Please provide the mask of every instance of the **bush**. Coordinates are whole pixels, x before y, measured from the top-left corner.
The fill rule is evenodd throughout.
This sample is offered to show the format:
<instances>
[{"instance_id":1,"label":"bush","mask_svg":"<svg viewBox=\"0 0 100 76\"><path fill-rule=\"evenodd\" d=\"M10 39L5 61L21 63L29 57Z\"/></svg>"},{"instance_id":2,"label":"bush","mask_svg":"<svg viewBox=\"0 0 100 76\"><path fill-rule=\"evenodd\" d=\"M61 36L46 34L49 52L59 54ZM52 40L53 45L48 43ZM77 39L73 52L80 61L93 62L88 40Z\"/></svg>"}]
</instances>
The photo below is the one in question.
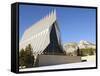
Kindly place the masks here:
<instances>
[{"instance_id":1,"label":"bush","mask_svg":"<svg viewBox=\"0 0 100 76\"><path fill-rule=\"evenodd\" d=\"M81 56L94 55L95 51L95 49L91 48L87 48L83 49L80 49L81 55Z\"/></svg>"}]
</instances>

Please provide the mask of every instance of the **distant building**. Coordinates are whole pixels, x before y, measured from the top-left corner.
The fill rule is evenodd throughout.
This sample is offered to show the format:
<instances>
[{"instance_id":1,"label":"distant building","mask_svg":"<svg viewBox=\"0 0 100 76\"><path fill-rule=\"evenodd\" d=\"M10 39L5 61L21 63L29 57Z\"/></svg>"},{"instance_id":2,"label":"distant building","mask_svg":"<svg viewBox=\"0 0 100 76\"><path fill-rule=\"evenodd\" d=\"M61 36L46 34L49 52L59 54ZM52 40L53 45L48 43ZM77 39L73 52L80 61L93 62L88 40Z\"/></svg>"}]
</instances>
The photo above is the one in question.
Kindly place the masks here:
<instances>
[{"instance_id":1,"label":"distant building","mask_svg":"<svg viewBox=\"0 0 100 76\"><path fill-rule=\"evenodd\" d=\"M52 54L50 55L59 54L64 54L64 53L61 43L61 39L59 27L58 28L56 17L56 11L52 11L49 15L46 16L30 27L25 31L23 35L21 40L20 41L20 51L23 47L25 50L25 48L28 44L32 44L31 45L33 49L33 54L37 55L40 54Z\"/></svg>"}]
</instances>

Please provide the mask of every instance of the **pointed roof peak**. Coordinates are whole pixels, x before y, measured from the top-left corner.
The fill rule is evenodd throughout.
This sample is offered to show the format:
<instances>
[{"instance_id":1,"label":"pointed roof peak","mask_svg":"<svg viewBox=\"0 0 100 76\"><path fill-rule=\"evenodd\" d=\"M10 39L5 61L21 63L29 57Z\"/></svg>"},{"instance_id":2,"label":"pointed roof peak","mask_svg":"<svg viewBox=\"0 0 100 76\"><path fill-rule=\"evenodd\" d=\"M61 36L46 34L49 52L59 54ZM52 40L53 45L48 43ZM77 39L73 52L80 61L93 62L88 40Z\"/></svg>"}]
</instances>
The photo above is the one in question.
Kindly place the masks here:
<instances>
[{"instance_id":1,"label":"pointed roof peak","mask_svg":"<svg viewBox=\"0 0 100 76\"><path fill-rule=\"evenodd\" d=\"M56 17L56 9L53 9L51 12L51 16L52 14L55 19Z\"/></svg>"},{"instance_id":2,"label":"pointed roof peak","mask_svg":"<svg viewBox=\"0 0 100 76\"><path fill-rule=\"evenodd\" d=\"M56 9L52 10L54 11L54 14L56 14Z\"/></svg>"}]
</instances>

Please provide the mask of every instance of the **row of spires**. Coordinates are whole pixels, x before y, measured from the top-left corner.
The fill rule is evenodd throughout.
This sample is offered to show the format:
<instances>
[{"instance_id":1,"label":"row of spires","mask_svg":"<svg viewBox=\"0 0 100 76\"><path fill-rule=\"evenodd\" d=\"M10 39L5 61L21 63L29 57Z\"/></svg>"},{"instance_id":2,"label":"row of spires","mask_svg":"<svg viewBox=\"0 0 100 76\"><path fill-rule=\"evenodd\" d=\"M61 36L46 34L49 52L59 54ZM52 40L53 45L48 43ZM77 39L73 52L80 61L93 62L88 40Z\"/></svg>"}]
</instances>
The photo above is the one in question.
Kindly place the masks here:
<instances>
[{"instance_id":1,"label":"row of spires","mask_svg":"<svg viewBox=\"0 0 100 76\"><path fill-rule=\"evenodd\" d=\"M52 15L55 19L56 17L56 10L54 10L56 9L52 10L49 14L45 16L41 19L39 20L42 20L46 18L47 17L52 17Z\"/></svg>"},{"instance_id":2,"label":"row of spires","mask_svg":"<svg viewBox=\"0 0 100 76\"><path fill-rule=\"evenodd\" d=\"M47 18L49 17L53 17L52 16L56 19L56 9L53 10L47 15L41 18L38 22ZM31 25L28 29L32 27ZM37 24L37 22L35 23L33 24Z\"/></svg>"}]
</instances>

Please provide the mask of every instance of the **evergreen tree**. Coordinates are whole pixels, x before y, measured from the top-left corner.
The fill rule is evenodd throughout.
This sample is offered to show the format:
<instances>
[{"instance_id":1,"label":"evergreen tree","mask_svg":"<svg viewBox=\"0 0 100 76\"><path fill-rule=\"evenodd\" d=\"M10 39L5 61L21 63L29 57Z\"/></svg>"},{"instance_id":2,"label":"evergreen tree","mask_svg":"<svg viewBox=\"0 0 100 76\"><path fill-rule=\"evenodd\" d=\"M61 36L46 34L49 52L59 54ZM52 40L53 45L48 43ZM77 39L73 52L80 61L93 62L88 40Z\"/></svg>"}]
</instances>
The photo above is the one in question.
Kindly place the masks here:
<instances>
[{"instance_id":1,"label":"evergreen tree","mask_svg":"<svg viewBox=\"0 0 100 76\"><path fill-rule=\"evenodd\" d=\"M27 45L25 49L26 50L22 49L21 50L19 53L19 66L21 66L21 68L24 66L27 68L33 67L34 62L34 58L31 45L29 43L28 47Z\"/></svg>"},{"instance_id":2,"label":"evergreen tree","mask_svg":"<svg viewBox=\"0 0 100 76\"><path fill-rule=\"evenodd\" d=\"M28 67L26 68L33 67L34 62L34 58L31 45L29 44L25 49L25 54L26 52L25 59L25 66Z\"/></svg>"},{"instance_id":3,"label":"evergreen tree","mask_svg":"<svg viewBox=\"0 0 100 76\"><path fill-rule=\"evenodd\" d=\"M20 52L19 53L19 66L22 66L20 67L25 66L25 61L24 63L25 59L25 52L23 48L22 48Z\"/></svg>"},{"instance_id":4,"label":"evergreen tree","mask_svg":"<svg viewBox=\"0 0 100 76\"><path fill-rule=\"evenodd\" d=\"M78 46L77 52L77 56L81 56L80 51Z\"/></svg>"}]
</instances>

